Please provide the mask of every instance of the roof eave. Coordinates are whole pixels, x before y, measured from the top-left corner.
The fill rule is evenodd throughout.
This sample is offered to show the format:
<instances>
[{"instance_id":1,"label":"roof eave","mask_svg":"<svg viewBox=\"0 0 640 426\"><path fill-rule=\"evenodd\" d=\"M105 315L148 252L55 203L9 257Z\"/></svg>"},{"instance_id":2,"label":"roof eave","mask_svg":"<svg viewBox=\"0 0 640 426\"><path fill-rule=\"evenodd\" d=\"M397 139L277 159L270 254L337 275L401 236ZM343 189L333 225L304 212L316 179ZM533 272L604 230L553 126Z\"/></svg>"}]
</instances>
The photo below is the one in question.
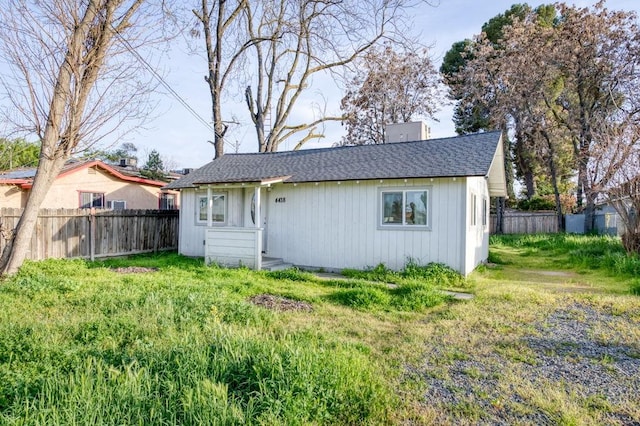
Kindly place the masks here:
<instances>
[{"instance_id":1,"label":"roof eave","mask_svg":"<svg viewBox=\"0 0 640 426\"><path fill-rule=\"evenodd\" d=\"M79 164L68 168L58 175L56 179L69 175L78 171L92 167L97 167L118 178L125 181L140 183L152 186L163 187L167 185L167 182L126 175L99 160L95 160Z\"/></svg>"},{"instance_id":2,"label":"roof eave","mask_svg":"<svg viewBox=\"0 0 640 426\"><path fill-rule=\"evenodd\" d=\"M0 184L10 185L14 185L19 186L23 188L27 188L30 187L31 181L30 179L0 179Z\"/></svg>"},{"instance_id":3,"label":"roof eave","mask_svg":"<svg viewBox=\"0 0 640 426\"><path fill-rule=\"evenodd\" d=\"M193 187L200 188L206 188L207 186L214 187L239 187L262 186L268 186L286 181L292 176L279 176L281 177L276 177L253 180L231 180L209 181L196 181L186 186L180 188L189 188Z\"/></svg>"}]
</instances>

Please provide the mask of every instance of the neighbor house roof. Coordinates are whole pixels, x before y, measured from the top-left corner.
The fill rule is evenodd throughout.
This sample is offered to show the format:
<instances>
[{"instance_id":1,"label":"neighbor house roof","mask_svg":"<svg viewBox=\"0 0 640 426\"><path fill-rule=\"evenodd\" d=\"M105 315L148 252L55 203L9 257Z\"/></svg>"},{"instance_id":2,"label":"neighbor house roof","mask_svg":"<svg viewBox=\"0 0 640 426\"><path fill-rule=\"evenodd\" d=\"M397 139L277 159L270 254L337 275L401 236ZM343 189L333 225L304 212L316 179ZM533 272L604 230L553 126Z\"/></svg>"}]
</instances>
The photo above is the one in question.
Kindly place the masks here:
<instances>
[{"instance_id":1,"label":"neighbor house roof","mask_svg":"<svg viewBox=\"0 0 640 426\"><path fill-rule=\"evenodd\" d=\"M158 181L142 177L138 171L126 170L126 168L109 165L99 160L88 160L84 161L73 161L66 163L57 178L63 177L78 171L93 167L98 168L124 181L134 182L153 186L162 187L166 185L166 182ZM31 188L36 172L37 168L24 168L4 172L0 172L0 184L9 184L18 185L25 189Z\"/></svg>"},{"instance_id":2,"label":"neighbor house roof","mask_svg":"<svg viewBox=\"0 0 640 426\"><path fill-rule=\"evenodd\" d=\"M488 176L501 142L501 132L487 132L470 135L420 141L304 150L270 153L226 154L167 186L168 189L188 188L208 184L281 181L289 183L406 178L484 176Z\"/></svg>"}]
</instances>

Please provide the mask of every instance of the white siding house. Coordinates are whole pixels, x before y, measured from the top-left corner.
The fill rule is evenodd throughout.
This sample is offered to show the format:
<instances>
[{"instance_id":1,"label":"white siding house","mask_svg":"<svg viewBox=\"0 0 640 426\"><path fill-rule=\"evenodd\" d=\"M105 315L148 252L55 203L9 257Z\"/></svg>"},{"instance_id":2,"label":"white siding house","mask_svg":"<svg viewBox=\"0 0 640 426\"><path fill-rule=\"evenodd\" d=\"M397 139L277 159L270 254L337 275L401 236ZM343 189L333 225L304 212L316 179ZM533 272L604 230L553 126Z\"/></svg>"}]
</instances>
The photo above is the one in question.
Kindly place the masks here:
<instances>
[{"instance_id":1,"label":"white siding house","mask_svg":"<svg viewBox=\"0 0 640 426\"><path fill-rule=\"evenodd\" d=\"M227 154L171 184L168 188L181 190L181 206L179 252L189 256L199 256L223 265L261 268L262 257L279 258L296 266L332 270L372 267L382 263L393 269L401 269L410 258L422 264L433 262L445 263L465 275L488 258L489 214L489 196L506 196L501 136L499 131L451 138L367 146L333 148L266 154Z\"/></svg>"}]
</instances>

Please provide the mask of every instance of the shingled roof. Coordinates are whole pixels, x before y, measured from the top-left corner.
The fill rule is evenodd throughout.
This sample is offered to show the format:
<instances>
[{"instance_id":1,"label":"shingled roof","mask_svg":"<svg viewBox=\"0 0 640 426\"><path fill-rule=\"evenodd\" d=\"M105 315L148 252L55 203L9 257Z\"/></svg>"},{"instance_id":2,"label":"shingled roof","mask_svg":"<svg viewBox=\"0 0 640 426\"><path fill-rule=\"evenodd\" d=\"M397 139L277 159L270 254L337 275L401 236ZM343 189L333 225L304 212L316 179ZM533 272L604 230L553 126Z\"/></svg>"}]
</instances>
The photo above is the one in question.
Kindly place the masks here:
<instances>
[{"instance_id":1,"label":"shingled roof","mask_svg":"<svg viewBox=\"0 0 640 426\"><path fill-rule=\"evenodd\" d=\"M188 188L206 184L216 184L246 182L267 182L271 180L281 180L288 183L381 179L480 176L487 176L500 142L501 132L486 132L477 134L420 141L330 148L268 153L226 154L167 186L167 189Z\"/></svg>"},{"instance_id":2,"label":"shingled roof","mask_svg":"<svg viewBox=\"0 0 640 426\"><path fill-rule=\"evenodd\" d=\"M108 173L122 180L126 181L135 182L158 187L164 187L166 182L146 178L140 174L139 170L131 170L121 167L107 164L99 160L91 159L89 160L70 160L65 164L57 177L59 178L74 172L84 169L94 167L99 168ZM0 184L10 184L19 185L26 189L31 188L37 170L34 166L33 168L25 168L6 171L0 171Z\"/></svg>"}]
</instances>

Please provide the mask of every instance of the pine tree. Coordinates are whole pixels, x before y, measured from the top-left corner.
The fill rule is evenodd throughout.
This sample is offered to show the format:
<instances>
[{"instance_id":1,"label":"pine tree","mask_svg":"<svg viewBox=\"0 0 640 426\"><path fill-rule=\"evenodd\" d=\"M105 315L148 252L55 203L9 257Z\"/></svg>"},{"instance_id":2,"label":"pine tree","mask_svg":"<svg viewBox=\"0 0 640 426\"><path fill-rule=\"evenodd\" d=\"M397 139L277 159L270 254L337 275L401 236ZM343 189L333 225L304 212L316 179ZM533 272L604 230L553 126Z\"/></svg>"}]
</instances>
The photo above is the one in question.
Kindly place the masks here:
<instances>
[{"instance_id":1,"label":"pine tree","mask_svg":"<svg viewBox=\"0 0 640 426\"><path fill-rule=\"evenodd\" d=\"M141 174L146 177L150 179L159 180L166 180L166 174L164 168L163 161L159 154L157 150L152 150L149 155L147 160L145 164L141 170Z\"/></svg>"}]
</instances>

